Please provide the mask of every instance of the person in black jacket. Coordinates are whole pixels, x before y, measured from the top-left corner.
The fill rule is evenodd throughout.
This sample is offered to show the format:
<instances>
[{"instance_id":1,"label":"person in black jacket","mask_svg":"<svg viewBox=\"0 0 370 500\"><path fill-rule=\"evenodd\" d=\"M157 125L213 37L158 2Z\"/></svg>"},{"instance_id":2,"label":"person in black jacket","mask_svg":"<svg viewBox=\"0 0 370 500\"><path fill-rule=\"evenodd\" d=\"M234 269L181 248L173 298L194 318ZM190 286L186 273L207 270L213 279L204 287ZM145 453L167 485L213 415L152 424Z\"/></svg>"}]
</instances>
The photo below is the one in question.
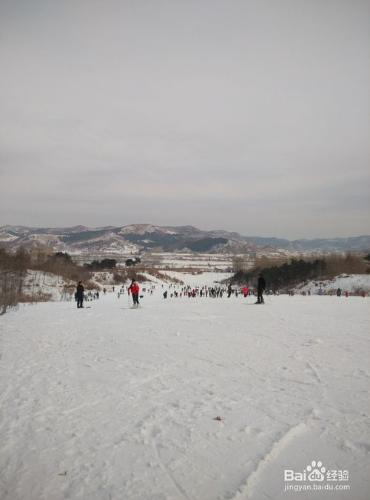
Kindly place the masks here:
<instances>
[{"instance_id":1,"label":"person in black jacket","mask_svg":"<svg viewBox=\"0 0 370 500\"><path fill-rule=\"evenodd\" d=\"M260 273L258 277L257 292L257 304L264 304L263 293L266 287L266 283L264 278L262 274Z\"/></svg>"},{"instance_id":2,"label":"person in black jacket","mask_svg":"<svg viewBox=\"0 0 370 500\"><path fill-rule=\"evenodd\" d=\"M77 308L83 308L84 292L84 286L83 286L81 281L79 281L76 290L76 294Z\"/></svg>"}]
</instances>

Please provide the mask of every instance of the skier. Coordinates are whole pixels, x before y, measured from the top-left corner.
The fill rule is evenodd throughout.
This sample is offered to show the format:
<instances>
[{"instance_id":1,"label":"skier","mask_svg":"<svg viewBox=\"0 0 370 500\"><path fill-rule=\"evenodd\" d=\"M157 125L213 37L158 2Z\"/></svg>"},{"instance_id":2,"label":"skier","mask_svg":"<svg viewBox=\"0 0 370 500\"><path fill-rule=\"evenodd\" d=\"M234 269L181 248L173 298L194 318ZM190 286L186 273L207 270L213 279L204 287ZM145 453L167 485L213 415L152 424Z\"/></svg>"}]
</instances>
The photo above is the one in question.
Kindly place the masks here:
<instances>
[{"instance_id":1,"label":"skier","mask_svg":"<svg viewBox=\"0 0 370 500\"><path fill-rule=\"evenodd\" d=\"M232 293L233 292L231 282L228 286L227 295L227 296L229 299Z\"/></svg>"},{"instance_id":2,"label":"skier","mask_svg":"<svg viewBox=\"0 0 370 500\"><path fill-rule=\"evenodd\" d=\"M257 290L257 300L256 304L264 304L263 293L266 287L266 282L261 272L258 277Z\"/></svg>"},{"instance_id":3,"label":"skier","mask_svg":"<svg viewBox=\"0 0 370 500\"><path fill-rule=\"evenodd\" d=\"M77 285L76 292L76 293L77 308L83 308L84 292L84 286L83 286L81 281L79 281Z\"/></svg>"},{"instance_id":4,"label":"skier","mask_svg":"<svg viewBox=\"0 0 370 500\"><path fill-rule=\"evenodd\" d=\"M336 294L338 297L341 297L342 292L341 288L338 288Z\"/></svg>"},{"instance_id":5,"label":"skier","mask_svg":"<svg viewBox=\"0 0 370 500\"><path fill-rule=\"evenodd\" d=\"M134 306L138 307L139 305L139 293L140 289L138 283L134 280L136 279L132 279L132 282L128 289L128 295L131 292L133 300L133 306L136 307Z\"/></svg>"}]
</instances>

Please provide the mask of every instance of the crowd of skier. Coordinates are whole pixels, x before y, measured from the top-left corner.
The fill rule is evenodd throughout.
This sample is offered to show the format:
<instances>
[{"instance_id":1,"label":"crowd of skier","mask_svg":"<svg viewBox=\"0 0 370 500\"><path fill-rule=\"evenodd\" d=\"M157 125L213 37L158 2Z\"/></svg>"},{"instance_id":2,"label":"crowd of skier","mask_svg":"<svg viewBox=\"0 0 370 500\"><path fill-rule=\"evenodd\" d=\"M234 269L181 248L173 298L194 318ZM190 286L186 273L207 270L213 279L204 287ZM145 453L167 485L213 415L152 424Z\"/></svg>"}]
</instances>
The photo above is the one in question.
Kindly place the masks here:
<instances>
[{"instance_id":1,"label":"crowd of skier","mask_svg":"<svg viewBox=\"0 0 370 500\"><path fill-rule=\"evenodd\" d=\"M257 297L256 304L264 304L263 294L266 288L266 283L261 273L258 278L257 287L253 288L245 286L241 288L233 287L230 282L228 286L222 285L216 285L210 286L204 285L200 287L193 287L189 285L168 284L168 289L164 289L165 285L161 284L163 299L172 298L223 298L225 295L228 299L232 296L237 297L240 295L247 297L253 295ZM92 300L99 299L99 291L89 291L85 293L84 285L79 281L76 288L75 296L75 300L77 304L77 308L83 308L83 302ZM131 283L127 288L127 295L132 297L133 307L139 307L139 297L142 299L143 295L140 296L140 286L134 278ZM142 291L152 295L157 285L152 285L143 289ZM125 293L125 286L122 284L117 293L118 300ZM107 294L107 289L103 287L103 294ZM112 286L112 292L115 292L115 286Z\"/></svg>"},{"instance_id":2,"label":"crowd of skier","mask_svg":"<svg viewBox=\"0 0 370 500\"><path fill-rule=\"evenodd\" d=\"M252 296L256 298L255 304L264 304L264 294L269 295L279 295L278 291L266 290L266 282L262 274L259 274L256 287L251 287L247 285L241 287L233 286L230 282L227 286L220 284L197 286L173 284L175 283L157 285L153 284L147 285L141 289L137 281L134 278L129 286L122 285L117 292L117 299L126 294L132 301L133 308L139 307L140 303L139 299L145 296L142 294L152 295L159 288L164 300L170 299L193 298L207 298L218 299L235 297L236 298L240 296L245 298ZM90 301L100 298L99 290L86 292L81 281L79 281L76 288L75 299L78 308L83 308L84 301ZM333 292L327 293L321 287L314 293L318 295L334 295L349 297L348 291L344 291L340 288ZM311 295L311 290L298 292L302 295ZM294 296L295 292L292 290L287 292L289 296ZM102 291L105 296L107 292L107 287L104 287ZM115 286L112 286L110 291L115 292ZM360 294L364 297L367 295L364 292Z\"/></svg>"}]
</instances>

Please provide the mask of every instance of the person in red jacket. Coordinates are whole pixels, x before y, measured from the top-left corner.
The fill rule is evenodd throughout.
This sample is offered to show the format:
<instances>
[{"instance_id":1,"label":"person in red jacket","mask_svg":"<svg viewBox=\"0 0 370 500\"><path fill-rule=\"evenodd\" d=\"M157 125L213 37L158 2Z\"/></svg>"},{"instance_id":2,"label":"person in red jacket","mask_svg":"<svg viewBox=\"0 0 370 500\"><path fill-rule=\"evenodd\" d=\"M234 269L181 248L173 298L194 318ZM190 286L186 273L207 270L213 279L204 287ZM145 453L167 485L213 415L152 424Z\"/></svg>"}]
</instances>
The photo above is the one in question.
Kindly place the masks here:
<instances>
[{"instance_id":1,"label":"person in red jacket","mask_svg":"<svg viewBox=\"0 0 370 500\"><path fill-rule=\"evenodd\" d=\"M139 293L140 289L138 283L133 279L132 278L132 282L128 289L128 293L130 296L130 292L131 293L133 300L133 305L137 307L138 307L139 303Z\"/></svg>"}]
</instances>

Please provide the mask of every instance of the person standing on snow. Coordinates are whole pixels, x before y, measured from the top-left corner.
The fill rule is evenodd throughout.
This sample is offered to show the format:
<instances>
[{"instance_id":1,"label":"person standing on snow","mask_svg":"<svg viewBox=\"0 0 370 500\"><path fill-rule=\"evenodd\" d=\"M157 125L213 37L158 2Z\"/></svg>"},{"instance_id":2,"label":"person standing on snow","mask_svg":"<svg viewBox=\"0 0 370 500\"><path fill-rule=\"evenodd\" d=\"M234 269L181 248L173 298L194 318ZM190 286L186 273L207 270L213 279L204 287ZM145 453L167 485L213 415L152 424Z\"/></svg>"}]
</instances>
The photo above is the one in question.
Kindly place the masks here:
<instances>
[{"instance_id":1,"label":"person standing on snow","mask_svg":"<svg viewBox=\"0 0 370 500\"><path fill-rule=\"evenodd\" d=\"M232 293L233 292L231 283L229 283L228 287L227 296L229 299Z\"/></svg>"},{"instance_id":2,"label":"person standing on snow","mask_svg":"<svg viewBox=\"0 0 370 500\"><path fill-rule=\"evenodd\" d=\"M266 287L266 283L264 278L262 274L260 273L258 277L257 290L257 304L264 304L263 293Z\"/></svg>"},{"instance_id":3,"label":"person standing on snow","mask_svg":"<svg viewBox=\"0 0 370 500\"><path fill-rule=\"evenodd\" d=\"M132 282L128 289L128 294L130 295L131 292L133 300L133 305L137 307L139 306L139 293L140 289L138 283L134 280L136 279L132 279Z\"/></svg>"},{"instance_id":4,"label":"person standing on snow","mask_svg":"<svg viewBox=\"0 0 370 500\"><path fill-rule=\"evenodd\" d=\"M76 294L77 308L83 308L84 292L84 286L83 286L81 281L79 281L76 290Z\"/></svg>"}]
</instances>

